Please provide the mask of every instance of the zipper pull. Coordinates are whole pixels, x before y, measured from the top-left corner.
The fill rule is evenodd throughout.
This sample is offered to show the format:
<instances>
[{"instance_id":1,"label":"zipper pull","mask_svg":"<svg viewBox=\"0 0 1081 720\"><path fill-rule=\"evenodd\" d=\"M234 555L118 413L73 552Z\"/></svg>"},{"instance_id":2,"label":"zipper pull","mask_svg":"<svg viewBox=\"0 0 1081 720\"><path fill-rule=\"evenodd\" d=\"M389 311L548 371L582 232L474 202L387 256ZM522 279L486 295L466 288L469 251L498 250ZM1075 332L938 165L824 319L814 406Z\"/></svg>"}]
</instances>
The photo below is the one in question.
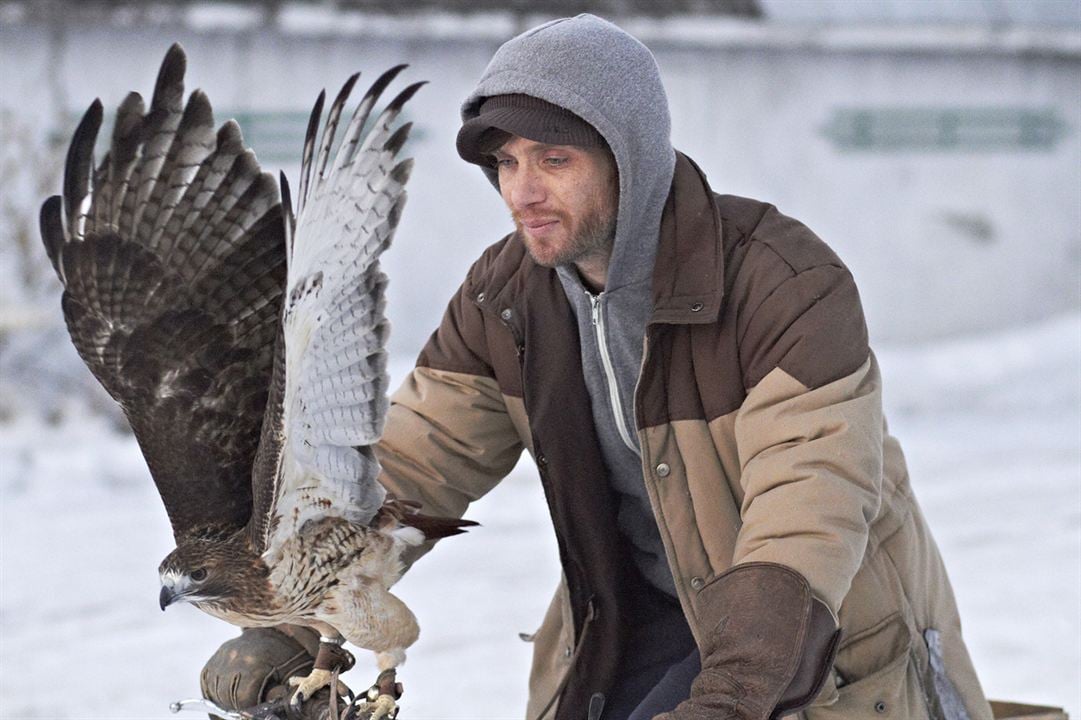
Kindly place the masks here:
<instances>
[{"instance_id":1,"label":"zipper pull","mask_svg":"<svg viewBox=\"0 0 1081 720\"><path fill-rule=\"evenodd\" d=\"M586 294L589 299L591 306L591 312L592 324L595 326L599 325L600 319L600 300L599 296L594 295L586 290Z\"/></svg>"},{"instance_id":2,"label":"zipper pull","mask_svg":"<svg viewBox=\"0 0 1081 720\"><path fill-rule=\"evenodd\" d=\"M587 714L588 720L600 720L605 703L605 696L600 693L594 693L590 699Z\"/></svg>"}]
</instances>

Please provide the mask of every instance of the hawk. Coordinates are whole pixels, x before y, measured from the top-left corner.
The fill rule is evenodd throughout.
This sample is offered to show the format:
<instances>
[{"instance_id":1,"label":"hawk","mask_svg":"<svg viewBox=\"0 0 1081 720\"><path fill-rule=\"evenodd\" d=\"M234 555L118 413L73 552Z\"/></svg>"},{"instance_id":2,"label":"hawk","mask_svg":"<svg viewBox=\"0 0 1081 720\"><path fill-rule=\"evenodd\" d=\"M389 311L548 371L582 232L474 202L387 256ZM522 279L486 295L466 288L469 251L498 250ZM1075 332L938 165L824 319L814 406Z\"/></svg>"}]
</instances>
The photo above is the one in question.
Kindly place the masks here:
<instances>
[{"instance_id":1,"label":"hawk","mask_svg":"<svg viewBox=\"0 0 1081 720\"><path fill-rule=\"evenodd\" d=\"M423 83L409 85L372 119L379 96L405 66L394 67L377 79L360 101L338 144L334 138L357 75L351 76L333 102L318 138L325 95L321 93L312 111L305 140L295 214L284 173L280 185L261 169L233 120L215 130L211 104L199 89L184 103L185 53L173 44L162 63L148 111L138 93L130 93L118 108L108 153L95 168L93 150L102 121L102 103L95 100L76 129L67 156L62 195L48 198L41 209L41 230L47 253L63 285L62 309L72 341L86 365L124 410L165 506L177 546L159 565L161 608L182 600L242 628L294 623L319 630L322 639L315 668L307 678L293 678L298 704L326 684L347 655L339 649L344 640L375 652L383 681L382 712L393 713L393 672L419 634L415 616L389 589L403 572L402 552L411 545L461 532L469 521L420 515L416 505L393 499L381 486L372 446L380 437L387 407L385 276L378 265L402 213L412 160L396 160L411 124L395 124L402 108Z\"/></svg>"}]
</instances>

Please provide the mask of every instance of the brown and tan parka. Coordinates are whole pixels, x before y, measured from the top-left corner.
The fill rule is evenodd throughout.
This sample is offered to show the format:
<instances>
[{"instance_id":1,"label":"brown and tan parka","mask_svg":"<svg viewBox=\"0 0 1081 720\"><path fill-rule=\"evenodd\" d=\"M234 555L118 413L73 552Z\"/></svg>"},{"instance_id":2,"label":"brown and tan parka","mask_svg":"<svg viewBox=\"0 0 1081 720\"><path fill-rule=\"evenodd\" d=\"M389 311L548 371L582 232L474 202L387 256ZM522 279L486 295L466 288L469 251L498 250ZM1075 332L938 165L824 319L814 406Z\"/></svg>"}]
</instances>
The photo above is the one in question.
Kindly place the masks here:
<instances>
[{"instance_id":1,"label":"brown and tan parka","mask_svg":"<svg viewBox=\"0 0 1081 720\"><path fill-rule=\"evenodd\" d=\"M701 624L697 608L718 575L737 564L762 560L797 569L836 616L843 635L834 670L814 705L803 713L810 720L991 718L962 638L958 613L943 563L911 490L900 446L887 432L881 408L881 382L853 278L835 254L805 226L761 202L713 193L700 169L680 154L663 218L652 286L654 302L634 404L644 479L684 612L699 645L712 629ZM633 602L634 572L619 537L581 369L577 324L554 270L535 265L513 234L488 249L473 267L392 403L379 455L390 492L423 502L426 512L459 516L512 469L524 447L535 458L555 527L564 576L536 638L527 718L583 718L591 693L606 691L618 666L622 620Z\"/></svg>"}]
</instances>

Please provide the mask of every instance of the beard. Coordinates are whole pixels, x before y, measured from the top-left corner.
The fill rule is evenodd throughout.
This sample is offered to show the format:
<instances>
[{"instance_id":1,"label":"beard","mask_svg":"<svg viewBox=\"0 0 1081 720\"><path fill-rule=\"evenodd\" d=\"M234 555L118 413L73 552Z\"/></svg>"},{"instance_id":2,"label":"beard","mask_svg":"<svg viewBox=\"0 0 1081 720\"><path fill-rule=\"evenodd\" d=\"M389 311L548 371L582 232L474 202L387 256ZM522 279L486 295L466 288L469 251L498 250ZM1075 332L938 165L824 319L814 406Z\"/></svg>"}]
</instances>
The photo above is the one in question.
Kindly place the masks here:
<instances>
[{"instance_id":1,"label":"beard","mask_svg":"<svg viewBox=\"0 0 1081 720\"><path fill-rule=\"evenodd\" d=\"M615 206L604 207L599 203L584 214L576 224L566 212L549 213L558 219L561 227L567 234L556 242L532 237L516 213L512 214L518 233L533 261L544 267L553 267L578 263L584 260L610 256L614 241L616 226Z\"/></svg>"}]
</instances>

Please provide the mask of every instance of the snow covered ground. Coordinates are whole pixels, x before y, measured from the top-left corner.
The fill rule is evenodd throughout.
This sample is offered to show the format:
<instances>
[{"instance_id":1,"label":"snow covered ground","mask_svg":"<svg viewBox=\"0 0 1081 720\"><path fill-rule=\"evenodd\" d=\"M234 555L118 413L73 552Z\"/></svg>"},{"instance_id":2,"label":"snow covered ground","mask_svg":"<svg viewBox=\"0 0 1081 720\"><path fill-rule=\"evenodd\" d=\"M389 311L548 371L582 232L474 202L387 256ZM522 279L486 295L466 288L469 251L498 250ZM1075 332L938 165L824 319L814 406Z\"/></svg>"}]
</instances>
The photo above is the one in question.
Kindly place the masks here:
<instances>
[{"instance_id":1,"label":"snow covered ground","mask_svg":"<svg viewBox=\"0 0 1081 720\"><path fill-rule=\"evenodd\" d=\"M1074 717L1081 716L1081 314L1075 312L1029 328L914 347L879 349L891 427L906 449L914 484L952 574L970 647L989 696L1065 706ZM167 520L134 442L94 416L78 416L55 427L25 416L0 427L0 718L169 718L168 702L197 693L198 668L232 629L186 606L158 611L156 565L172 546ZM526 462L506 482L469 512L484 527L443 544L403 579L398 591L422 619L422 635L401 675L407 684L404 716L415 720L521 718L530 648L516 636L538 624L559 571L540 487ZM363 656L348 677L356 689L370 681L373 665Z\"/></svg>"}]
</instances>

